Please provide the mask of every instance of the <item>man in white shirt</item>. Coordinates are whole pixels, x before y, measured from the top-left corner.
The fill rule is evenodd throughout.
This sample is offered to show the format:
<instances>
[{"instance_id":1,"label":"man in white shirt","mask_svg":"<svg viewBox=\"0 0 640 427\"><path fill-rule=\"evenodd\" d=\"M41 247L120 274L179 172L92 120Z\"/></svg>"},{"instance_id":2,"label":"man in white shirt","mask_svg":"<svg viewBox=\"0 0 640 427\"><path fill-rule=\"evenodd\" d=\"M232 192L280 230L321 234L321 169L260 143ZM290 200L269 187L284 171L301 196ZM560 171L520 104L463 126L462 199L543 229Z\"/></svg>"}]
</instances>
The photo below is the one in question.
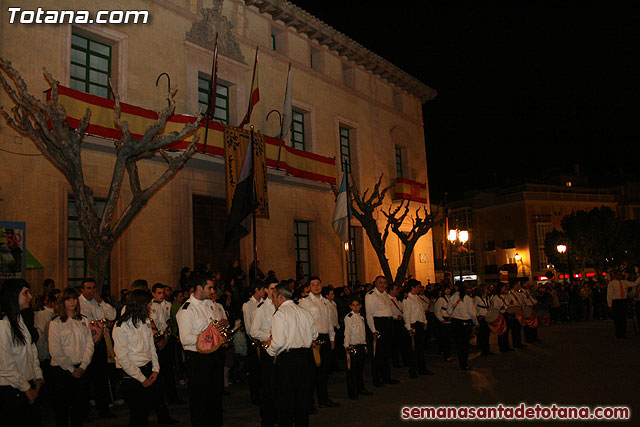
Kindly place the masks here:
<instances>
[{"instance_id":1,"label":"man in white shirt","mask_svg":"<svg viewBox=\"0 0 640 427\"><path fill-rule=\"evenodd\" d=\"M423 302L419 297L420 289L422 286L420 282L414 279L410 279L407 285L410 291L406 298L402 302L404 322L404 326L408 332L411 338L411 342L409 356L409 376L416 379L418 374L425 375L432 375L434 372L427 370L424 357L425 333L427 325Z\"/></svg>"},{"instance_id":2,"label":"man in white shirt","mask_svg":"<svg viewBox=\"0 0 640 427\"><path fill-rule=\"evenodd\" d=\"M260 344L250 338L249 331L257 310L258 305L262 302L266 292L264 283L257 279L253 284L253 294L248 301L243 304L242 309L244 325L246 334L251 345L247 354L248 372L248 379L250 390L250 399L253 404L260 405L260 365L259 358Z\"/></svg>"},{"instance_id":3,"label":"man in white shirt","mask_svg":"<svg viewBox=\"0 0 640 427\"><path fill-rule=\"evenodd\" d=\"M398 384L397 380L391 378L389 362L393 331L393 313L391 307L392 303L386 291L387 287L387 279L383 276L378 276L373 283L374 289L368 292L365 297L365 306L367 323L373 335L373 350L372 373L374 386L380 387L386 384Z\"/></svg>"},{"instance_id":4,"label":"man in white shirt","mask_svg":"<svg viewBox=\"0 0 640 427\"><path fill-rule=\"evenodd\" d=\"M88 367L85 374L94 389L94 398L100 417L105 418L115 418L116 416L109 409L107 361L107 349L105 339L101 337L94 343L94 351L91 364ZM103 328L106 322L114 321L116 317L116 311L111 305L102 300L95 280L91 278L87 278L83 280L81 287L82 293L79 299L81 314L87 317L90 322L102 322Z\"/></svg>"},{"instance_id":5,"label":"man in white shirt","mask_svg":"<svg viewBox=\"0 0 640 427\"><path fill-rule=\"evenodd\" d=\"M274 361L273 357L267 352L266 347L271 339L271 328L272 318L275 311L275 307L273 302L275 289L278 284L277 279L268 279L266 283L266 288L267 298L257 305L256 311L249 330L249 334L253 341L258 346L260 362L260 410L261 422L263 426L270 426L275 425L276 421L275 403L273 387L273 373Z\"/></svg>"},{"instance_id":6,"label":"man in white shirt","mask_svg":"<svg viewBox=\"0 0 640 427\"><path fill-rule=\"evenodd\" d=\"M192 426L214 425L219 426L223 425L222 406L222 398L224 383L224 372L225 346L212 353L200 353L197 349L197 342L199 335L207 329L213 320L218 322L219 328L226 328L229 324L224 311L221 312L211 299L214 292L214 283L210 275L201 274L193 278L194 292L181 308L176 315L181 342L184 350L188 383L189 406Z\"/></svg>"},{"instance_id":7,"label":"man in white shirt","mask_svg":"<svg viewBox=\"0 0 640 427\"><path fill-rule=\"evenodd\" d=\"M613 313L615 332L617 338L626 338L627 316L627 294L630 288L637 287L640 283L640 275L638 275L638 268L636 265L635 270L637 276L634 281L627 280L628 278L626 274L621 272L615 273L610 272L609 277L615 274L615 279L610 281L607 288L607 300L609 308L612 309Z\"/></svg>"},{"instance_id":8,"label":"man in white shirt","mask_svg":"<svg viewBox=\"0 0 640 427\"><path fill-rule=\"evenodd\" d=\"M320 408L331 407L336 407L340 404L331 400L328 395L328 381L330 366L331 351L335 348L335 331L330 321L330 304L328 300L322 296L322 283L319 277L313 277L309 278L310 293L307 297L300 299L299 306L307 310L311 315L314 320L314 326L318 334L317 342L313 344L320 347L320 366L316 368L315 383L315 387Z\"/></svg>"},{"instance_id":9,"label":"man in white shirt","mask_svg":"<svg viewBox=\"0 0 640 427\"><path fill-rule=\"evenodd\" d=\"M274 372L274 385L277 392L275 397L278 426L308 426L313 389L312 389L314 370L311 348L313 342L318 336L314 326L314 320L310 312L297 306L291 299L292 293L287 284L282 284L275 287L274 298L274 304L277 310L272 319L272 339L268 348L268 353L275 357Z\"/></svg>"}]
</instances>

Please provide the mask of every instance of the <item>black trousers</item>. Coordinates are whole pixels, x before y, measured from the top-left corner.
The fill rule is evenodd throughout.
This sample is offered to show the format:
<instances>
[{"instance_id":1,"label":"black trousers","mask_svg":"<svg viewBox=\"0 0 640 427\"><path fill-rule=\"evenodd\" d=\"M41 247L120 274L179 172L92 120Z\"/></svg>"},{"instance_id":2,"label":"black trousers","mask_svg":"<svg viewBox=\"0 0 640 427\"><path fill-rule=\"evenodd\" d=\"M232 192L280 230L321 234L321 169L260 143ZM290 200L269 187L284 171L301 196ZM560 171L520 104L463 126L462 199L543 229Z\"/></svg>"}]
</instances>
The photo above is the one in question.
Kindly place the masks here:
<instances>
[{"instance_id":1,"label":"black trousers","mask_svg":"<svg viewBox=\"0 0 640 427\"><path fill-rule=\"evenodd\" d=\"M0 386L0 425L8 427L39 427L41 424L39 407L38 402L30 404L26 396L26 394L10 386Z\"/></svg>"},{"instance_id":2,"label":"black trousers","mask_svg":"<svg viewBox=\"0 0 640 427\"><path fill-rule=\"evenodd\" d=\"M310 349L293 349L277 355L274 366L274 389L278 427L297 426L309 426L309 404L311 400L314 365L313 356Z\"/></svg>"},{"instance_id":3,"label":"black trousers","mask_svg":"<svg viewBox=\"0 0 640 427\"><path fill-rule=\"evenodd\" d=\"M621 338L626 335L627 323L627 299L613 299L612 302L612 307L614 324L616 337Z\"/></svg>"},{"instance_id":4,"label":"black trousers","mask_svg":"<svg viewBox=\"0 0 640 427\"><path fill-rule=\"evenodd\" d=\"M468 364L469 343L473 328L473 324L471 320L451 319L458 358L459 363L461 368L465 368Z\"/></svg>"},{"instance_id":5,"label":"black trousers","mask_svg":"<svg viewBox=\"0 0 640 427\"><path fill-rule=\"evenodd\" d=\"M490 330L485 318L483 317L479 317L479 326L477 340L478 346L481 352L484 356L490 352L490 346L489 342L490 336Z\"/></svg>"},{"instance_id":6,"label":"black trousers","mask_svg":"<svg viewBox=\"0 0 640 427\"><path fill-rule=\"evenodd\" d=\"M413 347L411 343L411 336L408 340L409 366L409 372L411 376L417 375L417 370L423 371L426 370L426 365L424 357L424 342L426 337L426 333L424 329L424 324L421 322L414 322L411 326L415 331L413 339Z\"/></svg>"},{"instance_id":7,"label":"black trousers","mask_svg":"<svg viewBox=\"0 0 640 427\"><path fill-rule=\"evenodd\" d=\"M509 338L510 324L508 320L508 316L505 312L504 316L506 325L505 333L498 335L498 340L499 350L503 352L510 350L511 348L509 344Z\"/></svg>"},{"instance_id":8,"label":"black trousers","mask_svg":"<svg viewBox=\"0 0 640 427\"><path fill-rule=\"evenodd\" d=\"M392 319L385 317L374 317L374 325L376 329L380 334L375 345L375 353L373 357L372 368L372 375L374 383L382 382L391 379L389 362L390 354L390 348L393 341L392 335L393 333Z\"/></svg>"},{"instance_id":9,"label":"black trousers","mask_svg":"<svg viewBox=\"0 0 640 427\"><path fill-rule=\"evenodd\" d=\"M525 325L523 328L524 336L526 342L529 343L533 343L537 341L538 339L537 327L535 328L530 327Z\"/></svg>"},{"instance_id":10,"label":"black trousers","mask_svg":"<svg viewBox=\"0 0 640 427\"><path fill-rule=\"evenodd\" d=\"M178 399L175 374L175 351L174 347L176 344L176 338L169 335L167 343L162 350L157 349L157 352L160 365L160 371L158 379L162 387L162 390L167 402L174 402Z\"/></svg>"},{"instance_id":11,"label":"black trousers","mask_svg":"<svg viewBox=\"0 0 640 427\"><path fill-rule=\"evenodd\" d=\"M103 414L109 411L108 381L107 350L104 336L94 346L94 351L91 362L87 368L85 374L88 380L89 385L93 390L93 396L99 413ZM87 412L85 416L89 414Z\"/></svg>"},{"instance_id":12,"label":"black trousers","mask_svg":"<svg viewBox=\"0 0 640 427\"><path fill-rule=\"evenodd\" d=\"M445 323L438 321L436 334L437 332L438 349L443 355L445 359L451 357L451 340L452 334L451 327L451 323Z\"/></svg>"},{"instance_id":13,"label":"black trousers","mask_svg":"<svg viewBox=\"0 0 640 427\"><path fill-rule=\"evenodd\" d=\"M509 329L511 332L512 346L517 348L522 346L521 335L521 331L522 327L515 315L505 313L505 318L507 322Z\"/></svg>"},{"instance_id":14,"label":"black trousers","mask_svg":"<svg viewBox=\"0 0 640 427\"><path fill-rule=\"evenodd\" d=\"M358 396L359 392L365 389L363 379L363 372L366 355L366 345L362 344L354 346L356 349L355 353L349 354L350 360L350 369L347 365L346 374L346 379L348 396L354 398Z\"/></svg>"},{"instance_id":15,"label":"black trousers","mask_svg":"<svg viewBox=\"0 0 640 427\"><path fill-rule=\"evenodd\" d=\"M260 362L258 357L258 353L260 350L260 344L255 342L247 335L247 340L248 344L247 353L248 377L250 392L250 399L253 404L260 404L260 390L261 386L260 369Z\"/></svg>"},{"instance_id":16,"label":"black trousers","mask_svg":"<svg viewBox=\"0 0 640 427\"><path fill-rule=\"evenodd\" d=\"M314 385L315 390L319 404L324 404L329 400L328 393L328 378L330 373L332 352L328 334L319 334L317 339L323 341L320 347L320 355L321 363L319 367L314 365L315 366ZM311 404L313 407L313 395L311 398Z\"/></svg>"},{"instance_id":17,"label":"black trousers","mask_svg":"<svg viewBox=\"0 0 640 427\"><path fill-rule=\"evenodd\" d=\"M408 349L406 344L409 338L406 328L405 328L403 320L394 319L392 320L393 328L392 342L390 348L392 364L395 367L400 367L402 361L402 365L409 365L409 360Z\"/></svg>"},{"instance_id":18,"label":"black trousers","mask_svg":"<svg viewBox=\"0 0 640 427\"><path fill-rule=\"evenodd\" d=\"M65 370L58 366L51 366L51 382L56 423L56 427L65 427L69 426L69 420L72 427L83 425L84 414L88 412L89 403L88 384L88 380L85 373L81 378L75 378L69 371Z\"/></svg>"},{"instance_id":19,"label":"black trousers","mask_svg":"<svg viewBox=\"0 0 640 427\"><path fill-rule=\"evenodd\" d=\"M186 370L188 381L188 391L191 425L199 427L204 426L219 426L223 425L222 398L224 383L224 361L226 348L221 348L211 354L204 354L192 351L185 351L186 365Z\"/></svg>"},{"instance_id":20,"label":"black trousers","mask_svg":"<svg viewBox=\"0 0 640 427\"><path fill-rule=\"evenodd\" d=\"M266 427L270 427L275 425L277 421L274 390L274 358L270 355L261 346L260 351L260 377L261 381L260 396L260 408L261 426ZM313 393L309 393L310 397Z\"/></svg>"},{"instance_id":21,"label":"black trousers","mask_svg":"<svg viewBox=\"0 0 640 427\"><path fill-rule=\"evenodd\" d=\"M123 378L121 384L121 390L125 401L129 410L129 427L148 426L148 417L151 410L158 408L160 400L162 399L162 390L159 378L150 386L145 388L139 380L129 377L123 370ZM148 378L152 373L152 364L150 362L140 368L144 376Z\"/></svg>"}]
</instances>

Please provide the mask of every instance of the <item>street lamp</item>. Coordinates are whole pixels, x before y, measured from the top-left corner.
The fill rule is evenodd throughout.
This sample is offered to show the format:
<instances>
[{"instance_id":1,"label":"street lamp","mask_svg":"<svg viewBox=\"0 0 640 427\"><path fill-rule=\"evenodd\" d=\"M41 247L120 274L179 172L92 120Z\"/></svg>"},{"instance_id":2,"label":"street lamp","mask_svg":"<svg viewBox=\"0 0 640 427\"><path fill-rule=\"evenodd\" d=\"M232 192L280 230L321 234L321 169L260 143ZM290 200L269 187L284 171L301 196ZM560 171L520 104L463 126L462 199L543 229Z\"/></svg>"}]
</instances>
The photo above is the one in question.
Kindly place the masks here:
<instances>
[{"instance_id":1,"label":"street lamp","mask_svg":"<svg viewBox=\"0 0 640 427\"><path fill-rule=\"evenodd\" d=\"M525 270L521 255L520 256L517 252L514 257L516 261L516 279L517 279L518 273L518 264L517 264L519 261L522 265L523 269L523 278L525 275Z\"/></svg>"},{"instance_id":2,"label":"street lamp","mask_svg":"<svg viewBox=\"0 0 640 427\"><path fill-rule=\"evenodd\" d=\"M450 229L448 235L448 239L451 245L461 246L463 247L469 239L469 232L465 230ZM463 282L462 271L462 262L460 262L460 281ZM453 271L453 265L452 267L452 284L455 284L454 272Z\"/></svg>"},{"instance_id":3,"label":"street lamp","mask_svg":"<svg viewBox=\"0 0 640 427\"><path fill-rule=\"evenodd\" d=\"M558 244L556 248L559 254L565 254L567 251L567 246L563 244ZM564 281L566 284L566 271L564 271ZM568 261L568 254L567 256L567 263Z\"/></svg>"}]
</instances>

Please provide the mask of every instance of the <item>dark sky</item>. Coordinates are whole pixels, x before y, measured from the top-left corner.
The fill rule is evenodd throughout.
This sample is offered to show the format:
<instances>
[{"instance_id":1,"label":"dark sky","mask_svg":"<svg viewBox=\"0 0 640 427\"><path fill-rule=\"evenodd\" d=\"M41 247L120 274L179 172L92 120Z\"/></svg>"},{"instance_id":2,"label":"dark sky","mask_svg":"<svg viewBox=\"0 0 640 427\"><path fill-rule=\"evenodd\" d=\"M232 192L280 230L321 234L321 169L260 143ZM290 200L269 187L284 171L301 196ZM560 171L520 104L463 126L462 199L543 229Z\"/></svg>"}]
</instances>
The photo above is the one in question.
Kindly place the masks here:
<instances>
[{"instance_id":1,"label":"dark sky","mask_svg":"<svg viewBox=\"0 0 640 427\"><path fill-rule=\"evenodd\" d=\"M452 199L466 190L531 180L574 171L577 164L593 185L607 185L621 180L638 178L638 157L633 151L640 140L639 121L640 70L637 64L640 50L640 15L631 2L591 1L489 1L401 1L385 2L305 1L295 0L296 4L398 66L438 91L438 98L423 105L431 199L437 203L446 191Z\"/></svg>"}]
</instances>

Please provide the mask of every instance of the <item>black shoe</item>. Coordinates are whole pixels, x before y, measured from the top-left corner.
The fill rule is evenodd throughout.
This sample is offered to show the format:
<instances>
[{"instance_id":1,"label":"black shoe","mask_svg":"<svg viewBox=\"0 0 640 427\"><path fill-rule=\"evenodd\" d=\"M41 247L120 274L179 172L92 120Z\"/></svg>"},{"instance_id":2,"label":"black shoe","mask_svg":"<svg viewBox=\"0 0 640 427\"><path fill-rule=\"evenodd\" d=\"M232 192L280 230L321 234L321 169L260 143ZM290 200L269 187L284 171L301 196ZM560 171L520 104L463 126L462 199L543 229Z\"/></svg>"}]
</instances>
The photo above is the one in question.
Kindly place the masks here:
<instances>
[{"instance_id":1,"label":"black shoe","mask_svg":"<svg viewBox=\"0 0 640 427\"><path fill-rule=\"evenodd\" d=\"M392 385L399 384L399 381L391 378L390 378L383 381L387 384L388 384Z\"/></svg>"},{"instance_id":2,"label":"black shoe","mask_svg":"<svg viewBox=\"0 0 640 427\"><path fill-rule=\"evenodd\" d=\"M99 413L99 418L108 418L110 419L117 418L116 414L115 414L109 410L106 410L106 411Z\"/></svg>"},{"instance_id":3,"label":"black shoe","mask_svg":"<svg viewBox=\"0 0 640 427\"><path fill-rule=\"evenodd\" d=\"M418 373L420 375L434 375L434 372L431 371L427 369L423 370L419 370Z\"/></svg>"},{"instance_id":4,"label":"black shoe","mask_svg":"<svg viewBox=\"0 0 640 427\"><path fill-rule=\"evenodd\" d=\"M158 424L163 425L174 425L179 424L179 421L171 417L167 417L169 418L160 419L158 420Z\"/></svg>"},{"instance_id":5,"label":"black shoe","mask_svg":"<svg viewBox=\"0 0 640 427\"><path fill-rule=\"evenodd\" d=\"M384 385L385 384L381 381L374 381L373 383L374 387L383 387Z\"/></svg>"},{"instance_id":6,"label":"black shoe","mask_svg":"<svg viewBox=\"0 0 640 427\"><path fill-rule=\"evenodd\" d=\"M373 393L365 389L361 389L363 390L359 390L359 394L363 395L364 396L368 396L373 395Z\"/></svg>"},{"instance_id":7,"label":"black shoe","mask_svg":"<svg viewBox=\"0 0 640 427\"><path fill-rule=\"evenodd\" d=\"M329 399L324 403L329 407L340 407L340 403L333 401L330 399Z\"/></svg>"}]
</instances>

